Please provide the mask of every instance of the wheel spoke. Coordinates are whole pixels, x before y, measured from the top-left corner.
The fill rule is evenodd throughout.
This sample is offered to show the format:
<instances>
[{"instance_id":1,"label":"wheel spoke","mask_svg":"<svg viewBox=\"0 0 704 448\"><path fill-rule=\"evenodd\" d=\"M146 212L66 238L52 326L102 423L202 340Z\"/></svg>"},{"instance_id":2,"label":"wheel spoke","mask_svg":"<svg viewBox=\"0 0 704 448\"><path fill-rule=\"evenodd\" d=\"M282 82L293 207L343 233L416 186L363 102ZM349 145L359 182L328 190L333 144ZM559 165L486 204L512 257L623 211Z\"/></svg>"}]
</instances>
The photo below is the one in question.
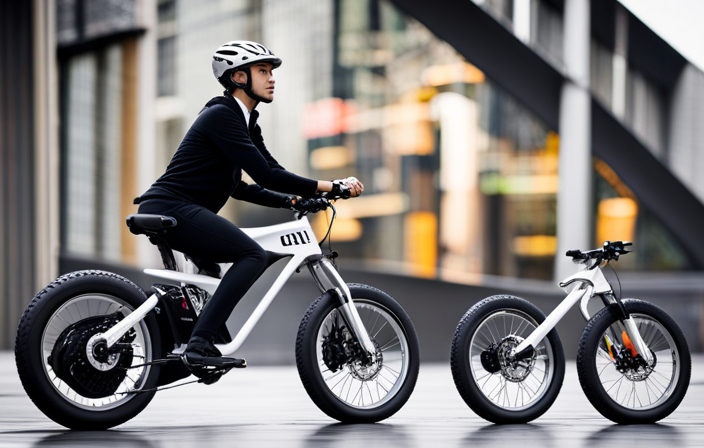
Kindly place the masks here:
<instances>
[{"instance_id":1,"label":"wheel spoke","mask_svg":"<svg viewBox=\"0 0 704 448\"><path fill-rule=\"evenodd\" d=\"M335 308L321 321L327 324L319 326L316 349L318 370L325 380L326 386L331 393L348 406L365 409L378 407L397 394L404 382L409 366L407 361L408 351L408 341L398 321L388 312L375 303L361 299L354 299L354 303L357 308L367 333L376 346L378 357L373 358L372 362L366 364L357 359L347 359L347 365L333 374L325 364L324 352L332 347L332 353L345 353L345 349L334 346L326 348L325 344L340 344L333 339L324 337L335 333L335 326L340 327L339 321L340 315L339 308Z\"/></svg>"},{"instance_id":2,"label":"wheel spoke","mask_svg":"<svg viewBox=\"0 0 704 448\"><path fill-rule=\"evenodd\" d=\"M379 349L382 351L388 350L390 348L400 345L400 341L397 336L395 338L388 342L382 347ZM391 343L393 342L392 346L388 344L392 344Z\"/></svg>"},{"instance_id":3,"label":"wheel spoke","mask_svg":"<svg viewBox=\"0 0 704 448\"><path fill-rule=\"evenodd\" d=\"M516 310L501 310L488 315L477 327L470 342L470 363L472 377L483 395L497 406L511 410L524 408L532 405L540 399L548 388L543 386L549 377L547 371L553 372L553 351L548 339L537 348L535 357L507 366L502 366L502 370L491 374L484 369L479 357L481 353L491 347L500 352L514 348L523 340L524 334L530 334L537 325L524 314ZM504 375L514 376L510 382Z\"/></svg>"},{"instance_id":4,"label":"wheel spoke","mask_svg":"<svg viewBox=\"0 0 704 448\"><path fill-rule=\"evenodd\" d=\"M114 393L110 396L94 399L81 396L58 377L51 366L47 364L47 357L52 351L60 335L65 329L78 322L91 318L110 315L110 311L114 309L130 309L128 305L120 299L107 294L90 293L69 298L50 316L46 324L40 345L43 349L43 368L47 379L61 396L78 408L85 408L93 411L98 410L102 411L111 409L133 399L134 395L124 394L118 396ZM149 349L149 336L146 324L142 321L133 327L137 337L129 344L132 359L129 365L119 364L119 368L124 370L124 377L116 390L121 391L129 391L137 389L138 385L143 386L150 371L149 367L134 368L131 366L150 362L152 358ZM110 362L113 366L121 361L115 360Z\"/></svg>"}]
</instances>

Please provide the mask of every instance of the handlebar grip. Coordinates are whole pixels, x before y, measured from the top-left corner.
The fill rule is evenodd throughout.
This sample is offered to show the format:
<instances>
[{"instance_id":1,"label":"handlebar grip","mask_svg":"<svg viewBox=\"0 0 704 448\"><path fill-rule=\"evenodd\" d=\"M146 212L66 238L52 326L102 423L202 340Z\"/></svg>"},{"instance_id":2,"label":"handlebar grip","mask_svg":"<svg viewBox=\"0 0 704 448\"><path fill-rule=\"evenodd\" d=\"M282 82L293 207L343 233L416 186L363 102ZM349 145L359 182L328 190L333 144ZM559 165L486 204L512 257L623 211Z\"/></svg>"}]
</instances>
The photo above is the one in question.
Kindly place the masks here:
<instances>
[{"instance_id":1,"label":"handlebar grip","mask_svg":"<svg viewBox=\"0 0 704 448\"><path fill-rule=\"evenodd\" d=\"M566 256L575 258L576 257L580 257L582 254L583 253L579 250L569 250L566 252Z\"/></svg>"}]
</instances>

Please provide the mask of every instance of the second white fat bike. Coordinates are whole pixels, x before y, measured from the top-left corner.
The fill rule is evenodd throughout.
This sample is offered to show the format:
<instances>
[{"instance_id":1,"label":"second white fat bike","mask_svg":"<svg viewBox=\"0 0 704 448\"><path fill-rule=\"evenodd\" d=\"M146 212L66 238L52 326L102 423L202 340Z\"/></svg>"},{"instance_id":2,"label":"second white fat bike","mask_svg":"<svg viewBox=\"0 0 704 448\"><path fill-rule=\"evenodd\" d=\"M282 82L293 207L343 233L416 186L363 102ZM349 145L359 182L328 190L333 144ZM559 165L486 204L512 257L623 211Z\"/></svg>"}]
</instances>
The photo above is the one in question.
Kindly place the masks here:
<instances>
[{"instance_id":1,"label":"second white fat bike","mask_svg":"<svg viewBox=\"0 0 704 448\"><path fill-rule=\"evenodd\" d=\"M73 429L105 429L121 424L140 413L162 387L195 374L198 382L212 384L228 371L215 368L189 371L180 359L199 314L220 283L211 266L198 265L181 257L179 264L164 237L169 228L178 224L174 218L155 215L133 215L127 219L132 233L147 235L160 251L166 269L146 269L145 273L158 279L150 295L124 277L103 271L81 271L65 275L52 282L33 299L24 313L18 328L15 353L19 376L28 395L42 412L57 423ZM215 345L225 357L234 354L292 274L307 266L322 294L309 307L300 324L295 345L295 354L299 375L309 396L322 411L341 422L375 422L390 417L405 404L415 386L419 367L419 345L413 324L401 306L388 294L366 285L345 283L333 262L336 253L323 254L305 215L331 206L327 199L316 199L299 208L296 220L278 225L243 230L268 252L270 265L280 262L285 265L242 328L233 338L225 327L221 328Z\"/></svg>"},{"instance_id":2,"label":"second white fat bike","mask_svg":"<svg viewBox=\"0 0 704 448\"><path fill-rule=\"evenodd\" d=\"M685 337L673 319L660 308L645 301L618 298L601 271L602 262L617 261L620 255L629 253L630 242L606 241L602 248L590 251L571 250L566 253L584 269L559 284L568 295L547 318L536 306L523 299L507 295L492 296L476 304L464 315L455 332L451 352L451 366L454 381L460 394L470 408L485 419L498 424L529 422L539 417L549 409L558 395L564 378L565 360L562 346L555 326L573 305L578 303L583 316L588 322L580 339L576 362L580 382L589 402L605 417L617 423L654 423L668 416L679 406L687 391L691 372L691 358ZM605 306L593 316L588 315L587 304L594 297L599 297Z\"/></svg>"}]
</instances>

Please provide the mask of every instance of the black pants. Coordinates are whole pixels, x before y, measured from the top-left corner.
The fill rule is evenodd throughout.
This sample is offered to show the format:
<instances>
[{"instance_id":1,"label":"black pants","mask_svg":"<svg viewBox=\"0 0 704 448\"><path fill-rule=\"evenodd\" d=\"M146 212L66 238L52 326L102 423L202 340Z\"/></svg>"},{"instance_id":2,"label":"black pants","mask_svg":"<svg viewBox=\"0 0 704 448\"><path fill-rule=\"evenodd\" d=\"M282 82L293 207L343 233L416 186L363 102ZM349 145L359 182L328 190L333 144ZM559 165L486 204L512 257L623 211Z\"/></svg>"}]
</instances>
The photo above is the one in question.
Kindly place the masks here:
<instances>
[{"instance_id":1,"label":"black pants","mask_svg":"<svg viewBox=\"0 0 704 448\"><path fill-rule=\"evenodd\" d=\"M223 277L216 291L199 317L192 335L210 338L214 337L220 327L225 323L235 306L268 265L268 259L266 251L231 222L205 208L193 204L165 199L147 199L139 205L138 213L167 215L177 219L177 225L166 233L166 239L171 248L195 258L220 263L232 262L233 264Z\"/></svg>"}]
</instances>

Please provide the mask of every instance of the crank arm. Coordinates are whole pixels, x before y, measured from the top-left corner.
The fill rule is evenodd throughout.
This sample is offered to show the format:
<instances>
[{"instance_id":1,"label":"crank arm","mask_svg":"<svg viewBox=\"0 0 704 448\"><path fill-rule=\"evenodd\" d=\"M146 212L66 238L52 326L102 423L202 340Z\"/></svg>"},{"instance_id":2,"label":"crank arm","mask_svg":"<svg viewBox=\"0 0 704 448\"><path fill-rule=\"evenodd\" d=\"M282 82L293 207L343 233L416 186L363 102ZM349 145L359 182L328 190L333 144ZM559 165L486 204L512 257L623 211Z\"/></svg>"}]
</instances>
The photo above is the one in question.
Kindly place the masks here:
<instances>
[{"instance_id":1,"label":"crank arm","mask_svg":"<svg viewBox=\"0 0 704 448\"><path fill-rule=\"evenodd\" d=\"M179 361L180 363L181 359L179 355L167 355L167 358L160 359L154 360L149 362L128 367L126 370L154 365L165 364L170 362Z\"/></svg>"}]
</instances>

